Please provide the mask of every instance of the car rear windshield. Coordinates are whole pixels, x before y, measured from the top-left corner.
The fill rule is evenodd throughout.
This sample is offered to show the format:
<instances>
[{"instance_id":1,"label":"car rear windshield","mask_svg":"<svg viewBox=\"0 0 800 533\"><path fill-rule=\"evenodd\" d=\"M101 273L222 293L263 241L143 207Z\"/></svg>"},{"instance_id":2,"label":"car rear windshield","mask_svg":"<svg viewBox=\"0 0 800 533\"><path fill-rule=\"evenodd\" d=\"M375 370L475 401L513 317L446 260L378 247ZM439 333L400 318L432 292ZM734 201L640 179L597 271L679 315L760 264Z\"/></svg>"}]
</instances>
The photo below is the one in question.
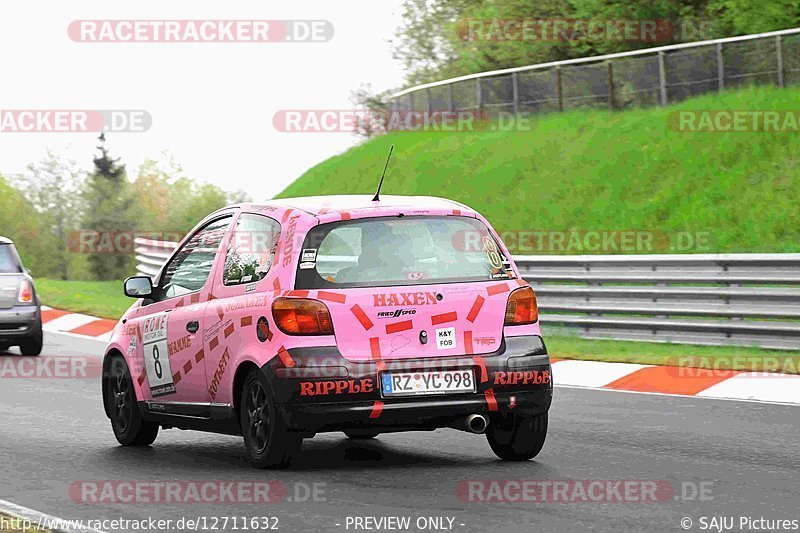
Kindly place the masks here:
<instances>
[{"instance_id":1,"label":"car rear windshield","mask_svg":"<svg viewBox=\"0 0 800 533\"><path fill-rule=\"evenodd\" d=\"M508 279L514 275L509 262L484 224L474 218L451 216L415 216L411 217L384 217L344 221L317 226L308 233L300 253L296 287L300 289L365 287L482 281L496 279Z\"/></svg>"},{"instance_id":2,"label":"car rear windshield","mask_svg":"<svg viewBox=\"0 0 800 533\"><path fill-rule=\"evenodd\" d=\"M10 244L0 244L0 273L20 273L22 270L17 260L15 252Z\"/></svg>"}]
</instances>

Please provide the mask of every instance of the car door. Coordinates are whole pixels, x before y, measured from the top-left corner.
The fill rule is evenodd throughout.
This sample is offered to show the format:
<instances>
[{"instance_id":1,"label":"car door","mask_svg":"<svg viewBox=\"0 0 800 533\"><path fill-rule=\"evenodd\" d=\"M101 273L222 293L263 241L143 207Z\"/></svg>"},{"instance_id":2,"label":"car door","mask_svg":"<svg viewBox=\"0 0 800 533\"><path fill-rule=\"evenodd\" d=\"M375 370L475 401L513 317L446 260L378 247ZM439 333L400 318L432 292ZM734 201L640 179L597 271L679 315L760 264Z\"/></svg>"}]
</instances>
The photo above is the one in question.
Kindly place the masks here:
<instances>
[{"instance_id":1,"label":"car door","mask_svg":"<svg viewBox=\"0 0 800 533\"><path fill-rule=\"evenodd\" d=\"M224 258L219 260L219 266L215 272L214 294L217 299L205 311L206 329L209 339L207 343L206 370L211 402L226 403L231 400L230 386L232 379L229 362L233 356L244 351L248 339L256 339L254 333L258 318L266 304L264 287L272 288L274 279L269 277L277 249L281 226L277 220L262 214L242 213L236 222ZM250 328L250 335L244 334L245 328Z\"/></svg>"},{"instance_id":2,"label":"car door","mask_svg":"<svg viewBox=\"0 0 800 533\"><path fill-rule=\"evenodd\" d=\"M206 383L203 316L211 296L211 281L221 243L223 242L232 218L230 213L210 221L197 230L170 259L163 268L152 298L144 302L143 312L136 325L142 348L137 352L145 371L146 381L143 385L144 399L155 399L160 403L171 402L208 403L209 399Z\"/></svg>"}]
</instances>

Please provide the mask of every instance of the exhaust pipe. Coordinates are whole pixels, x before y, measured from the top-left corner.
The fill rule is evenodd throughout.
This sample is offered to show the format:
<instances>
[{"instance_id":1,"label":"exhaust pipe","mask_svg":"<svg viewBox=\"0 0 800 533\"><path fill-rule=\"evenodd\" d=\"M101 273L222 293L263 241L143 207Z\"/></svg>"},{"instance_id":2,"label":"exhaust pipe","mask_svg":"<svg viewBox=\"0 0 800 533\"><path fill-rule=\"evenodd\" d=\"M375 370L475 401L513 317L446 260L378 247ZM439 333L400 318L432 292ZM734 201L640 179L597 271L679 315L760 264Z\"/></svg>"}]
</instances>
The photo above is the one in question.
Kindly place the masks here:
<instances>
[{"instance_id":1,"label":"exhaust pipe","mask_svg":"<svg viewBox=\"0 0 800 533\"><path fill-rule=\"evenodd\" d=\"M485 416L478 414L473 414L457 419L448 426L451 428L475 434L483 434L488 425L488 421Z\"/></svg>"}]
</instances>

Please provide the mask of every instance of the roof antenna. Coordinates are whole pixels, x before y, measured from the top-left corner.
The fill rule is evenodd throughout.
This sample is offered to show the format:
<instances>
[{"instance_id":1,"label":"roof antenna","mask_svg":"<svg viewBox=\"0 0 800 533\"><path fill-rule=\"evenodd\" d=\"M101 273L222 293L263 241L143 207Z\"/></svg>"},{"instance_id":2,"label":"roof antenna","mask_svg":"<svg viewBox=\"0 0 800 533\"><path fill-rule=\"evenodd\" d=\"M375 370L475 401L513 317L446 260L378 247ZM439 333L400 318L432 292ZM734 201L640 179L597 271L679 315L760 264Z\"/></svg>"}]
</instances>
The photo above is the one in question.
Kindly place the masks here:
<instances>
[{"instance_id":1,"label":"roof antenna","mask_svg":"<svg viewBox=\"0 0 800 533\"><path fill-rule=\"evenodd\" d=\"M382 186L388 165L392 155L394 145L391 145L390 149L382 175L379 184L378 188L372 201L379 201L379 196Z\"/></svg>"}]
</instances>

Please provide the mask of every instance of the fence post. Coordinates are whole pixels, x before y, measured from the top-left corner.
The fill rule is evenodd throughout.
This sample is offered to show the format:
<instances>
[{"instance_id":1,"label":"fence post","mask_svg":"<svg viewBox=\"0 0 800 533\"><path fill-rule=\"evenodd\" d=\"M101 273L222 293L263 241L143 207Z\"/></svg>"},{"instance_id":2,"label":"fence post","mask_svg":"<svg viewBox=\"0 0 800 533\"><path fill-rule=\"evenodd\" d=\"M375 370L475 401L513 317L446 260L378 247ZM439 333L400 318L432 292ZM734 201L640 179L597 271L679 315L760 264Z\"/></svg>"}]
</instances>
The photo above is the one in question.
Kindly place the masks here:
<instances>
[{"instance_id":1,"label":"fence post","mask_svg":"<svg viewBox=\"0 0 800 533\"><path fill-rule=\"evenodd\" d=\"M665 55L663 51L658 53L659 82L660 98L660 105L664 106L667 105L667 87L666 78Z\"/></svg>"},{"instance_id":2,"label":"fence post","mask_svg":"<svg viewBox=\"0 0 800 533\"><path fill-rule=\"evenodd\" d=\"M483 107L482 92L481 79L479 76L476 80L476 104L478 112L482 111Z\"/></svg>"},{"instance_id":3,"label":"fence post","mask_svg":"<svg viewBox=\"0 0 800 533\"><path fill-rule=\"evenodd\" d=\"M455 110L454 107L453 97L452 90L452 84L447 84L446 87L446 91L448 110L452 112Z\"/></svg>"},{"instance_id":4,"label":"fence post","mask_svg":"<svg viewBox=\"0 0 800 533\"><path fill-rule=\"evenodd\" d=\"M555 69L556 73L557 96L558 110L563 112L563 92L562 81L561 68L557 66Z\"/></svg>"},{"instance_id":5,"label":"fence post","mask_svg":"<svg viewBox=\"0 0 800 533\"><path fill-rule=\"evenodd\" d=\"M515 71L512 75L512 80L513 102L513 114L516 115L518 114L519 106L518 77L518 75Z\"/></svg>"},{"instance_id":6,"label":"fence post","mask_svg":"<svg viewBox=\"0 0 800 533\"><path fill-rule=\"evenodd\" d=\"M426 101L426 106L429 116L432 112L431 96L429 87L425 89Z\"/></svg>"},{"instance_id":7,"label":"fence post","mask_svg":"<svg viewBox=\"0 0 800 533\"><path fill-rule=\"evenodd\" d=\"M414 103L415 105L414 98L414 92L410 92L412 93L409 93L409 103L410 109L409 107L409 112L413 112L414 110Z\"/></svg>"},{"instance_id":8,"label":"fence post","mask_svg":"<svg viewBox=\"0 0 800 533\"><path fill-rule=\"evenodd\" d=\"M400 114L398 113L399 107L399 98L392 99L391 108L389 113L384 114L383 121L384 132L389 132L392 121L391 119Z\"/></svg>"},{"instance_id":9,"label":"fence post","mask_svg":"<svg viewBox=\"0 0 800 533\"><path fill-rule=\"evenodd\" d=\"M718 71L718 90L720 91L724 89L724 62L722 50L722 43L717 43L716 48L717 61Z\"/></svg>"},{"instance_id":10,"label":"fence post","mask_svg":"<svg viewBox=\"0 0 800 533\"><path fill-rule=\"evenodd\" d=\"M615 97L614 93L615 91L613 73L613 65L612 61L608 61L607 67L608 69L608 103L611 110L615 109Z\"/></svg>"},{"instance_id":11,"label":"fence post","mask_svg":"<svg viewBox=\"0 0 800 533\"><path fill-rule=\"evenodd\" d=\"M776 37L776 49L777 69L777 73L778 87L784 88L784 74L783 70L782 47L782 38L780 35Z\"/></svg>"}]
</instances>

